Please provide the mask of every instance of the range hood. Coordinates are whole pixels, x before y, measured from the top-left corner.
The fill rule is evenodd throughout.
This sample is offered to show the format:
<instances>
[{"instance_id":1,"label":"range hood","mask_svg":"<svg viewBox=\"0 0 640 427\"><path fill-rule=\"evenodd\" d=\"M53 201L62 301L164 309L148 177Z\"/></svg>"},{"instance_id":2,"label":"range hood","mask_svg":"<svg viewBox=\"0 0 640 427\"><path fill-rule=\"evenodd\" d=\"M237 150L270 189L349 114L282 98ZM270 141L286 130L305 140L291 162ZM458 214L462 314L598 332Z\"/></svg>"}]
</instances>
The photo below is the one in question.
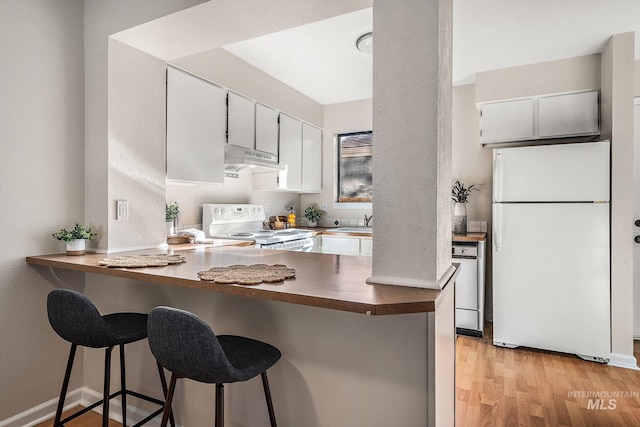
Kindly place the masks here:
<instances>
[{"instance_id":1,"label":"range hood","mask_svg":"<svg viewBox=\"0 0 640 427\"><path fill-rule=\"evenodd\" d=\"M284 170L285 168L279 165L277 155L243 147L227 144L225 147L225 176L235 177L242 172L256 172L275 171Z\"/></svg>"}]
</instances>

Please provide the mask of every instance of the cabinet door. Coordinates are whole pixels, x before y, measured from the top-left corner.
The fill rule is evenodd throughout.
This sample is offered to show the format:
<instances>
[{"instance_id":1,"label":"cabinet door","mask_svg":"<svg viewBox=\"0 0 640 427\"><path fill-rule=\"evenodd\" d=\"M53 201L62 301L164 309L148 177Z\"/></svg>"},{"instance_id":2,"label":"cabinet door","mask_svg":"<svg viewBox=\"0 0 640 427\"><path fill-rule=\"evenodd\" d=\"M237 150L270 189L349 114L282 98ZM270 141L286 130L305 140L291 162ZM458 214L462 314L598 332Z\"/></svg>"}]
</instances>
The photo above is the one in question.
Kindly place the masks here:
<instances>
[{"instance_id":1,"label":"cabinet door","mask_svg":"<svg viewBox=\"0 0 640 427\"><path fill-rule=\"evenodd\" d=\"M322 238L322 253L327 253L353 255L358 255L360 251L360 239L356 237L343 237L323 235Z\"/></svg>"},{"instance_id":2,"label":"cabinet door","mask_svg":"<svg viewBox=\"0 0 640 427\"><path fill-rule=\"evenodd\" d=\"M481 109L481 143L524 140L533 138L534 134L534 99L526 99L502 102L490 103L483 105Z\"/></svg>"},{"instance_id":3,"label":"cabinet door","mask_svg":"<svg viewBox=\"0 0 640 427\"><path fill-rule=\"evenodd\" d=\"M554 137L561 137L583 135L593 135L599 133L598 95L598 91L587 92L541 97L538 100L539 132L539 136L543 138Z\"/></svg>"},{"instance_id":4,"label":"cabinet door","mask_svg":"<svg viewBox=\"0 0 640 427\"><path fill-rule=\"evenodd\" d=\"M256 120L255 125L255 136L256 150L266 152L278 156L278 117L279 113L273 109L257 103L256 102L255 107Z\"/></svg>"},{"instance_id":5,"label":"cabinet door","mask_svg":"<svg viewBox=\"0 0 640 427\"><path fill-rule=\"evenodd\" d=\"M372 238L370 237L361 237L360 240L360 254L363 255L372 255Z\"/></svg>"},{"instance_id":6,"label":"cabinet door","mask_svg":"<svg viewBox=\"0 0 640 427\"><path fill-rule=\"evenodd\" d=\"M457 258L453 261L462 265L455 284L456 308L461 309L474 310L478 310L479 306L478 299L478 274L477 259L471 259Z\"/></svg>"},{"instance_id":7,"label":"cabinet door","mask_svg":"<svg viewBox=\"0 0 640 427\"><path fill-rule=\"evenodd\" d=\"M280 171L279 176L279 187L285 189L297 191L301 191L301 185L302 175L301 171L302 163L302 121L291 117L284 114L280 114L280 132L279 141L280 145L279 164L285 167L285 171Z\"/></svg>"},{"instance_id":8,"label":"cabinet door","mask_svg":"<svg viewBox=\"0 0 640 427\"><path fill-rule=\"evenodd\" d=\"M169 67L167 71L167 177L171 179L203 182L224 183L224 154L226 127L226 90L202 79L177 69Z\"/></svg>"},{"instance_id":9,"label":"cabinet door","mask_svg":"<svg viewBox=\"0 0 640 427\"><path fill-rule=\"evenodd\" d=\"M255 103L249 99L232 92L228 92L228 131L227 140L229 144L251 149L255 149Z\"/></svg>"},{"instance_id":10,"label":"cabinet door","mask_svg":"<svg viewBox=\"0 0 640 427\"><path fill-rule=\"evenodd\" d=\"M302 129L302 191L307 192L314 192L318 193L321 191L322 181L322 134L321 130L308 124L304 123Z\"/></svg>"}]
</instances>

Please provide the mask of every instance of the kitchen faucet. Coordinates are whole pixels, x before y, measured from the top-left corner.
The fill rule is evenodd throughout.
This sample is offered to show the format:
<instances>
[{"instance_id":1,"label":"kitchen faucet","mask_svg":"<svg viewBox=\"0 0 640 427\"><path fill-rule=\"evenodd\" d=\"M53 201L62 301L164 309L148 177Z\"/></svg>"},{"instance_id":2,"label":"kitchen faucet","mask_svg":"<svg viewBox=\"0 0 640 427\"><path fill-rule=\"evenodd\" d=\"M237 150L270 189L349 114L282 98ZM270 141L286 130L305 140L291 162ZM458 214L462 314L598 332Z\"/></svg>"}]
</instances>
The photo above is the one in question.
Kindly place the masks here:
<instances>
[{"instance_id":1,"label":"kitchen faucet","mask_svg":"<svg viewBox=\"0 0 640 427\"><path fill-rule=\"evenodd\" d=\"M369 225L370 220L373 218L373 215L372 215L369 217L368 218L366 214L364 216L364 224L367 228Z\"/></svg>"}]
</instances>

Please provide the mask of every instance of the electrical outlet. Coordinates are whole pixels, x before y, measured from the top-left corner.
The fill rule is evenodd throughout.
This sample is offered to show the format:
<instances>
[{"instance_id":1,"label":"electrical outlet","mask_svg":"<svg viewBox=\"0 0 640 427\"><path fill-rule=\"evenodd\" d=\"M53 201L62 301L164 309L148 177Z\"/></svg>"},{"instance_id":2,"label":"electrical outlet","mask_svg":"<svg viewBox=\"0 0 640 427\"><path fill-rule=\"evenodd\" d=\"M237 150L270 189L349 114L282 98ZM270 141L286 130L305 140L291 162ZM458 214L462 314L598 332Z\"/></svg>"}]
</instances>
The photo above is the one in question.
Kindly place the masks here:
<instances>
[{"instance_id":1,"label":"electrical outlet","mask_svg":"<svg viewBox=\"0 0 640 427\"><path fill-rule=\"evenodd\" d=\"M116 220L128 220L128 204L127 200L117 200L116 203Z\"/></svg>"},{"instance_id":2,"label":"electrical outlet","mask_svg":"<svg viewBox=\"0 0 640 427\"><path fill-rule=\"evenodd\" d=\"M269 201L265 201L264 204L264 210L265 214L268 213L269 213L270 203Z\"/></svg>"},{"instance_id":3,"label":"electrical outlet","mask_svg":"<svg viewBox=\"0 0 640 427\"><path fill-rule=\"evenodd\" d=\"M322 203L322 205L321 210L325 212L328 210L327 207L327 203Z\"/></svg>"}]
</instances>

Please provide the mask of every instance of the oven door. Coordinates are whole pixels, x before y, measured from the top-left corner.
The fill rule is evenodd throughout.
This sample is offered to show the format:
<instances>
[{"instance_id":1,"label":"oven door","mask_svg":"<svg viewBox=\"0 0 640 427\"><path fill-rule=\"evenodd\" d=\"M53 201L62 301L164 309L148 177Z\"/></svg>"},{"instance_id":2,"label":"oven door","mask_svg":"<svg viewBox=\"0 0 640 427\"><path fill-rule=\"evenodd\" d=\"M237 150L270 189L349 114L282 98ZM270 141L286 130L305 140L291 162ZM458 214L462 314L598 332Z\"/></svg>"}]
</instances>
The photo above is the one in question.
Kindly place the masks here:
<instances>
[{"instance_id":1,"label":"oven door","mask_svg":"<svg viewBox=\"0 0 640 427\"><path fill-rule=\"evenodd\" d=\"M312 237L308 238L284 242L268 244L256 244L257 247L264 249L283 250L303 252L313 252L314 248L314 243L315 239Z\"/></svg>"}]
</instances>

